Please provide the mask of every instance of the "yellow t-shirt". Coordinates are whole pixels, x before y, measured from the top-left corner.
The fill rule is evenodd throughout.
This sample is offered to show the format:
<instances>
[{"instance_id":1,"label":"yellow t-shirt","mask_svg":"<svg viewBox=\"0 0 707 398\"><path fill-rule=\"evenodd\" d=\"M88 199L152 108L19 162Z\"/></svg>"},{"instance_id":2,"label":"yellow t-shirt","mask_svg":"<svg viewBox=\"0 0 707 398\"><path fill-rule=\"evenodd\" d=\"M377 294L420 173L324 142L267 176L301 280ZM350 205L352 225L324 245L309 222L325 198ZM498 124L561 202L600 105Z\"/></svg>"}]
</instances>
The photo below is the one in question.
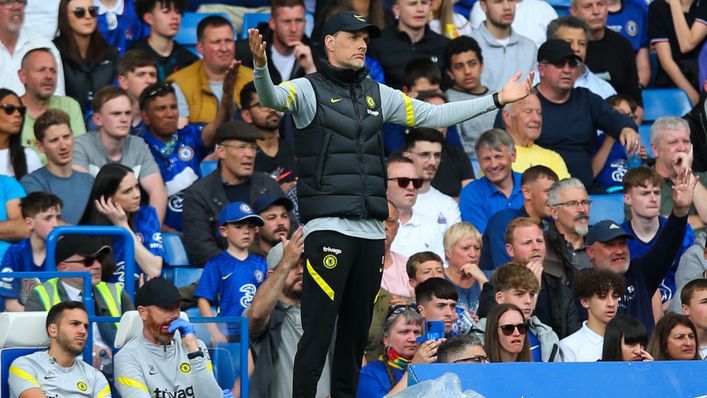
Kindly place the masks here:
<instances>
[{"instance_id":1,"label":"yellow t-shirt","mask_svg":"<svg viewBox=\"0 0 707 398\"><path fill-rule=\"evenodd\" d=\"M543 165L551 169L558 175L559 179L569 178L570 176L566 164L560 155L556 152L534 144L530 147L516 146L516 160L513 164L512 169L517 172L522 173L527 169L533 166L539 165Z\"/></svg>"}]
</instances>

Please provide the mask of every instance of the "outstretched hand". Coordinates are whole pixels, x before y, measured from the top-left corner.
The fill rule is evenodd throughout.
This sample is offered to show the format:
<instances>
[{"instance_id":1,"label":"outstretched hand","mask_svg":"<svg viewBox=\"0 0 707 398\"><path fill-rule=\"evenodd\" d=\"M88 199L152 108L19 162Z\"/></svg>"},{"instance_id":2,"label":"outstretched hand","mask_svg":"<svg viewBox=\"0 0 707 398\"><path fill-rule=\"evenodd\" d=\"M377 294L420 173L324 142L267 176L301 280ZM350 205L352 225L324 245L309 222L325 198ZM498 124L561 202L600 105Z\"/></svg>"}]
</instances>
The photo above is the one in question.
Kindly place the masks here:
<instances>
[{"instance_id":1,"label":"outstretched hand","mask_svg":"<svg viewBox=\"0 0 707 398\"><path fill-rule=\"evenodd\" d=\"M266 51L266 43L263 39L258 29L250 28L252 29L248 29L250 49L253 57L254 63L256 67L261 68L265 67L267 62Z\"/></svg>"},{"instance_id":2,"label":"outstretched hand","mask_svg":"<svg viewBox=\"0 0 707 398\"><path fill-rule=\"evenodd\" d=\"M674 180L674 184L672 188L673 212L676 216L683 217L688 215L693 199L694 190L697 183L697 179L692 173L691 169L687 168L682 173L678 174Z\"/></svg>"},{"instance_id":3,"label":"outstretched hand","mask_svg":"<svg viewBox=\"0 0 707 398\"><path fill-rule=\"evenodd\" d=\"M233 60L229 66L223 81L223 92L225 96L227 92L233 94L234 90L235 84L241 62L237 60Z\"/></svg>"},{"instance_id":4,"label":"outstretched hand","mask_svg":"<svg viewBox=\"0 0 707 398\"><path fill-rule=\"evenodd\" d=\"M504 85L498 93L498 99L502 106L522 99L528 96L531 92L535 72L531 71L528 75L528 78L524 81L519 81L522 75L523 74L519 71Z\"/></svg>"}]
</instances>

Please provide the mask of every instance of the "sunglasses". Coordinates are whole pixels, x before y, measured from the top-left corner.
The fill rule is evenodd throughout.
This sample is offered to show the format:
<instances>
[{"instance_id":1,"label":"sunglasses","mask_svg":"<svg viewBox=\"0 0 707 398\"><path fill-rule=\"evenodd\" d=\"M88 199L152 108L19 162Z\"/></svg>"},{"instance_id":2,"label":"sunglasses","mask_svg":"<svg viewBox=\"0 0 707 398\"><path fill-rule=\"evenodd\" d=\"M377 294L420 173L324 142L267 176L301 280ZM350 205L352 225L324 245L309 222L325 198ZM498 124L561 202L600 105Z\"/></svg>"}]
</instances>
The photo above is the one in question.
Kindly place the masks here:
<instances>
[{"instance_id":1,"label":"sunglasses","mask_svg":"<svg viewBox=\"0 0 707 398\"><path fill-rule=\"evenodd\" d=\"M63 263L72 264L83 264L83 266L87 268L92 266L97 259L98 261L98 257L87 257L82 260L74 260L70 261L66 260L62 261Z\"/></svg>"},{"instance_id":2,"label":"sunglasses","mask_svg":"<svg viewBox=\"0 0 707 398\"><path fill-rule=\"evenodd\" d=\"M525 323L521 323L517 324L511 324L503 325L499 326L504 336L511 336L514 332L514 330L518 330L519 334L524 335L527 333L528 327Z\"/></svg>"},{"instance_id":3,"label":"sunglasses","mask_svg":"<svg viewBox=\"0 0 707 398\"><path fill-rule=\"evenodd\" d=\"M146 87L144 91L140 94L140 106L144 109L146 102L150 99L156 97L161 97L169 93L175 93L175 89L172 85L171 81L166 81L151 88L151 86Z\"/></svg>"},{"instance_id":4,"label":"sunglasses","mask_svg":"<svg viewBox=\"0 0 707 398\"><path fill-rule=\"evenodd\" d=\"M474 356L465 358L461 358L454 361L451 363L488 363L489 361L487 356L481 355L476 355Z\"/></svg>"},{"instance_id":5,"label":"sunglasses","mask_svg":"<svg viewBox=\"0 0 707 398\"><path fill-rule=\"evenodd\" d=\"M85 18L87 14L87 13L92 17L96 17L98 13L98 9L100 9L96 6L92 6L87 8L85 7L75 7L71 10L73 14L74 14L76 18Z\"/></svg>"},{"instance_id":6,"label":"sunglasses","mask_svg":"<svg viewBox=\"0 0 707 398\"><path fill-rule=\"evenodd\" d=\"M22 105L6 104L2 104L0 107L1 109L2 107L7 115L12 115L15 111L19 111L19 113L23 116L25 115L27 108L26 106Z\"/></svg>"},{"instance_id":7,"label":"sunglasses","mask_svg":"<svg viewBox=\"0 0 707 398\"><path fill-rule=\"evenodd\" d=\"M396 180L399 187L404 189L408 187L410 183L412 183L414 188L417 189L421 188L423 184L424 180L421 178L395 177L397 178L388 178L389 182L391 180Z\"/></svg>"},{"instance_id":8,"label":"sunglasses","mask_svg":"<svg viewBox=\"0 0 707 398\"><path fill-rule=\"evenodd\" d=\"M419 312L418 308L416 304L410 304L404 305L400 304L402 305L396 305L392 307L389 308L386 317L386 319L391 316L393 315L397 315L401 314L407 310L412 310L415 312Z\"/></svg>"}]
</instances>

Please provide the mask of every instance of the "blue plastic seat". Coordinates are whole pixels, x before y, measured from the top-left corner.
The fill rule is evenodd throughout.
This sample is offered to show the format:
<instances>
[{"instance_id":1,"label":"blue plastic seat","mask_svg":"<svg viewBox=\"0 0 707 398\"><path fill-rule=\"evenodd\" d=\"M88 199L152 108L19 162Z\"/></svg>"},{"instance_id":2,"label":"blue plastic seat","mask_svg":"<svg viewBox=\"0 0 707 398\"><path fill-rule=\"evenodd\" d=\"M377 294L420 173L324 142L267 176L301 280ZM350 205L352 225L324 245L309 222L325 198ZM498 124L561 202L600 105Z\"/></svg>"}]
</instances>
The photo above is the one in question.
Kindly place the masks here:
<instances>
[{"instance_id":1,"label":"blue plastic seat","mask_svg":"<svg viewBox=\"0 0 707 398\"><path fill-rule=\"evenodd\" d=\"M642 92L644 108L644 123L650 123L663 116L674 116L681 117L687 113L692 109L692 105L688 96L684 90L675 88L669 89L647 89Z\"/></svg>"},{"instance_id":2,"label":"blue plastic seat","mask_svg":"<svg viewBox=\"0 0 707 398\"><path fill-rule=\"evenodd\" d=\"M650 130L650 125L640 125L639 128L639 132L641 143L646 149L647 153L649 157L654 158L655 156L651 149Z\"/></svg>"},{"instance_id":3,"label":"blue plastic seat","mask_svg":"<svg viewBox=\"0 0 707 398\"><path fill-rule=\"evenodd\" d=\"M165 260L171 267L187 267L190 265L188 257L184 246L179 235L172 233L163 233L162 235L165 252Z\"/></svg>"},{"instance_id":4,"label":"blue plastic seat","mask_svg":"<svg viewBox=\"0 0 707 398\"><path fill-rule=\"evenodd\" d=\"M590 213L590 225L593 225L602 220L611 220L617 223L622 223L624 220L624 210L623 193L614 193L612 194L607 194L589 195L589 198L592 202Z\"/></svg>"},{"instance_id":5,"label":"blue plastic seat","mask_svg":"<svg viewBox=\"0 0 707 398\"><path fill-rule=\"evenodd\" d=\"M229 16L225 13L207 13L185 12L182 17L181 25L177 34L175 37L175 41L197 55L201 56L196 49L196 45L198 40L197 35L197 31L198 23L205 17L213 15L218 15L223 17L230 21Z\"/></svg>"},{"instance_id":6,"label":"blue plastic seat","mask_svg":"<svg viewBox=\"0 0 707 398\"><path fill-rule=\"evenodd\" d=\"M179 267L175 267L173 270L173 282L175 286L180 287L187 286L194 282L199 280L203 272L203 268Z\"/></svg>"},{"instance_id":7,"label":"blue plastic seat","mask_svg":"<svg viewBox=\"0 0 707 398\"><path fill-rule=\"evenodd\" d=\"M217 169L218 165L218 161L216 160L206 160L201 162L200 166L202 178L205 177L213 172Z\"/></svg>"},{"instance_id":8,"label":"blue plastic seat","mask_svg":"<svg viewBox=\"0 0 707 398\"><path fill-rule=\"evenodd\" d=\"M239 38L244 39L248 37L248 29L253 28L257 28L259 23L264 22L269 22L271 15L270 13L247 13L243 15L243 24L241 33Z\"/></svg>"}]
</instances>

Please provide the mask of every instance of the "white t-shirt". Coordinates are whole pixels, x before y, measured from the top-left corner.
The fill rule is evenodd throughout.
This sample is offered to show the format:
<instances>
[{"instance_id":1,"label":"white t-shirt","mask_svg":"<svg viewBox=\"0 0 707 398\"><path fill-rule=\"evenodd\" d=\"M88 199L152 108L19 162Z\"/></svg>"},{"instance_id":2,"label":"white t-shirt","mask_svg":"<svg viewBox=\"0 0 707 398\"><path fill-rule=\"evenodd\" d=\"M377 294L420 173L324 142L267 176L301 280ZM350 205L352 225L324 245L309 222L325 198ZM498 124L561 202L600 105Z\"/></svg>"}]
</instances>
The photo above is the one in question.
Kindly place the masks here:
<instances>
[{"instance_id":1,"label":"white t-shirt","mask_svg":"<svg viewBox=\"0 0 707 398\"><path fill-rule=\"evenodd\" d=\"M416 253L424 251L431 251L444 258L443 240L444 228L435 222L419 215L414 210L411 217L406 224L400 223L398 232L391 245L391 250L405 256L409 257Z\"/></svg>"},{"instance_id":2,"label":"white t-shirt","mask_svg":"<svg viewBox=\"0 0 707 398\"><path fill-rule=\"evenodd\" d=\"M458 204L455 200L439 191L433 187L432 187L425 193L419 193L417 197L415 205L413 207L413 213L428 220L435 222L444 232L449 227L454 224L461 221L461 216Z\"/></svg>"},{"instance_id":3,"label":"white t-shirt","mask_svg":"<svg viewBox=\"0 0 707 398\"><path fill-rule=\"evenodd\" d=\"M516 11L512 26L513 31L534 41L537 47L546 41L546 29L549 22L557 18L558 16L555 10L546 1L540 0L525 0L516 3ZM473 28L477 27L486 20L486 14L481 10L479 2L475 2L470 15L470 21Z\"/></svg>"},{"instance_id":4,"label":"white t-shirt","mask_svg":"<svg viewBox=\"0 0 707 398\"><path fill-rule=\"evenodd\" d=\"M39 157L35 151L29 148L25 147L24 150L26 158L27 170L27 175L38 169L42 167L41 161ZM14 172L11 166L9 156L9 148L4 149L0 149L0 174L2 175L15 176Z\"/></svg>"},{"instance_id":5,"label":"white t-shirt","mask_svg":"<svg viewBox=\"0 0 707 398\"><path fill-rule=\"evenodd\" d=\"M35 0L33 1L28 1L25 7L25 18L24 25L31 27L39 35L48 40L53 40L57 34L58 20L58 12L60 0Z\"/></svg>"},{"instance_id":6,"label":"white t-shirt","mask_svg":"<svg viewBox=\"0 0 707 398\"><path fill-rule=\"evenodd\" d=\"M271 56L272 61L275 67L279 73L283 81L290 80L291 76L290 75L293 69L296 60L295 57L294 52L289 55L281 55L273 46Z\"/></svg>"},{"instance_id":7,"label":"white t-shirt","mask_svg":"<svg viewBox=\"0 0 707 398\"><path fill-rule=\"evenodd\" d=\"M560 348L564 357L564 362L594 362L600 360L602 356L604 337L599 335L587 327L587 321L584 321L582 327L576 332L571 335L566 337L560 341Z\"/></svg>"}]
</instances>

